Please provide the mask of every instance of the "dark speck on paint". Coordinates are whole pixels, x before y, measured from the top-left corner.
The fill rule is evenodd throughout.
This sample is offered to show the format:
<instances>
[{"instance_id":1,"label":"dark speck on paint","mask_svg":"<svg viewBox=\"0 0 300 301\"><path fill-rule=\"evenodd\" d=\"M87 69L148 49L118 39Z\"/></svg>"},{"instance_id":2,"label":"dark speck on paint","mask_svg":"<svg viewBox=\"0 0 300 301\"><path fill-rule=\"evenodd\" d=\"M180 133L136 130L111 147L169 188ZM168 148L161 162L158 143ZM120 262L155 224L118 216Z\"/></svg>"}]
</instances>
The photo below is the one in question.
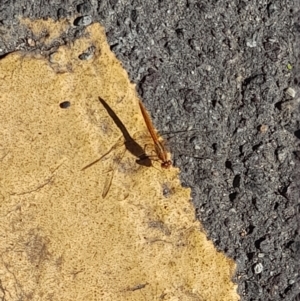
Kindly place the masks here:
<instances>
[{"instance_id":1,"label":"dark speck on paint","mask_svg":"<svg viewBox=\"0 0 300 301\"><path fill-rule=\"evenodd\" d=\"M69 105L71 105L69 101L66 101L62 102L59 104L60 108L65 109L69 107L71 106Z\"/></svg>"}]
</instances>

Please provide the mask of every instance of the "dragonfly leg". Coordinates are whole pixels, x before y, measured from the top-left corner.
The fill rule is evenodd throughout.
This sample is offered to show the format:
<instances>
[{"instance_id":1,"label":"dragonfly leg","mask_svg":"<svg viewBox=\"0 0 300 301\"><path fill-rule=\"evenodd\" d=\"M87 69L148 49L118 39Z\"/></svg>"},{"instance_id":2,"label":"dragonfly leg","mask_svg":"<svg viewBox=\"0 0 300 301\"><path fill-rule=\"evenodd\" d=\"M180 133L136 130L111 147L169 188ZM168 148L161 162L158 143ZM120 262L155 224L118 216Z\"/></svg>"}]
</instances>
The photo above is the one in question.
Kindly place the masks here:
<instances>
[{"instance_id":1,"label":"dragonfly leg","mask_svg":"<svg viewBox=\"0 0 300 301\"><path fill-rule=\"evenodd\" d=\"M81 171L82 171L90 167L103 159L115 149L123 145L124 143L121 138L123 137L120 137L116 143L105 153L99 158L96 160L90 163L81 169Z\"/></svg>"}]
</instances>

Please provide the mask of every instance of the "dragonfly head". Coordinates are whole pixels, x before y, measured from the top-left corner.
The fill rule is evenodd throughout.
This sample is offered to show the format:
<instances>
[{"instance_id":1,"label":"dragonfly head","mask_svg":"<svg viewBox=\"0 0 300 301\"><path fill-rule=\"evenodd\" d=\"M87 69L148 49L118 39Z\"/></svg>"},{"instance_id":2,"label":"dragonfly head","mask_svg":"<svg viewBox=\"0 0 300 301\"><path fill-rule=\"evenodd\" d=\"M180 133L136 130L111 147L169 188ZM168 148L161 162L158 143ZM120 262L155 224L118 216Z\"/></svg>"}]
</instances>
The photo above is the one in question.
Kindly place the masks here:
<instances>
[{"instance_id":1,"label":"dragonfly head","mask_svg":"<svg viewBox=\"0 0 300 301\"><path fill-rule=\"evenodd\" d=\"M167 169L171 167L172 166L172 162L169 160L162 162L161 165L162 168Z\"/></svg>"}]
</instances>

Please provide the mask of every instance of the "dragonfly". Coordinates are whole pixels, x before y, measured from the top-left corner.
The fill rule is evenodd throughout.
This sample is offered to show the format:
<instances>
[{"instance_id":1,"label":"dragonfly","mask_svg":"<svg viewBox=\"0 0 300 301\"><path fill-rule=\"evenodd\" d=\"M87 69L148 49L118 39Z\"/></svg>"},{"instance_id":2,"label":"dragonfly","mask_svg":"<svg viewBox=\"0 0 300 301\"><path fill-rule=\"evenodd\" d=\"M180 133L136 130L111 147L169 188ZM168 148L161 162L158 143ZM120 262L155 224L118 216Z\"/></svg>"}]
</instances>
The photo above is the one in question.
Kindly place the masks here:
<instances>
[{"instance_id":1,"label":"dragonfly","mask_svg":"<svg viewBox=\"0 0 300 301\"><path fill-rule=\"evenodd\" d=\"M139 105L146 125L153 141L155 150L157 156L161 162L161 167L165 169L171 168L172 164L172 163L170 159L168 158L168 154L165 148L163 143L159 138L157 133L155 130L151 120L150 117L141 101L139 99Z\"/></svg>"},{"instance_id":2,"label":"dragonfly","mask_svg":"<svg viewBox=\"0 0 300 301\"><path fill-rule=\"evenodd\" d=\"M113 165L110 170L111 174L105 181L103 190L102 197L105 198L111 186L115 171L122 160L127 150L137 158L136 163L148 167L153 166L150 157L146 154L144 149L132 138L125 126L116 114L110 107L105 100L100 97L97 97L122 133L123 139L120 138L110 149L99 158L82 168L82 171L90 167L98 162L102 160L107 156L113 151L125 145L125 147L121 153L113 159ZM146 125L154 144L154 150L158 158L161 162L161 167L164 169L169 169L172 165L172 161L169 159L167 151L163 143L155 130L150 117L141 101L139 99L139 106Z\"/></svg>"}]
</instances>

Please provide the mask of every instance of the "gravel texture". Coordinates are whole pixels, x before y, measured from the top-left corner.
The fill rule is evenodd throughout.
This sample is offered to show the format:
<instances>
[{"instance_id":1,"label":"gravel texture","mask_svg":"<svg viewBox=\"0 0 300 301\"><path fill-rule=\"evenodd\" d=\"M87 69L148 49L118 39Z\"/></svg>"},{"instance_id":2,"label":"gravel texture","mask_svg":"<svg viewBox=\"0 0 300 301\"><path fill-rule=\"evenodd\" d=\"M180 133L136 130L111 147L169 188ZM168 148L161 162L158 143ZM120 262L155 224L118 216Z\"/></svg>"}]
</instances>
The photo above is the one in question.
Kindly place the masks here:
<instances>
[{"instance_id":1,"label":"gravel texture","mask_svg":"<svg viewBox=\"0 0 300 301\"><path fill-rule=\"evenodd\" d=\"M238 267L234 281L238 282L238 291L243 301L258 300L300 300L299 260L300 256L299 220L300 148L300 65L300 4L297 0L251 1L193 1L161 1L59 1L48 2L0 1L0 55L19 49L29 49L28 40L33 34L19 25L17 16L35 18L50 17L55 19L76 17L73 28L54 45L42 50L51 52L55 48L81 35L85 26L98 21L106 27L108 39L112 49L128 71L147 107L151 111L155 124L168 141L175 165L180 167L182 184L192 188L192 196L197 215L203 224L209 237L219 249L236 260Z\"/></svg>"}]
</instances>

